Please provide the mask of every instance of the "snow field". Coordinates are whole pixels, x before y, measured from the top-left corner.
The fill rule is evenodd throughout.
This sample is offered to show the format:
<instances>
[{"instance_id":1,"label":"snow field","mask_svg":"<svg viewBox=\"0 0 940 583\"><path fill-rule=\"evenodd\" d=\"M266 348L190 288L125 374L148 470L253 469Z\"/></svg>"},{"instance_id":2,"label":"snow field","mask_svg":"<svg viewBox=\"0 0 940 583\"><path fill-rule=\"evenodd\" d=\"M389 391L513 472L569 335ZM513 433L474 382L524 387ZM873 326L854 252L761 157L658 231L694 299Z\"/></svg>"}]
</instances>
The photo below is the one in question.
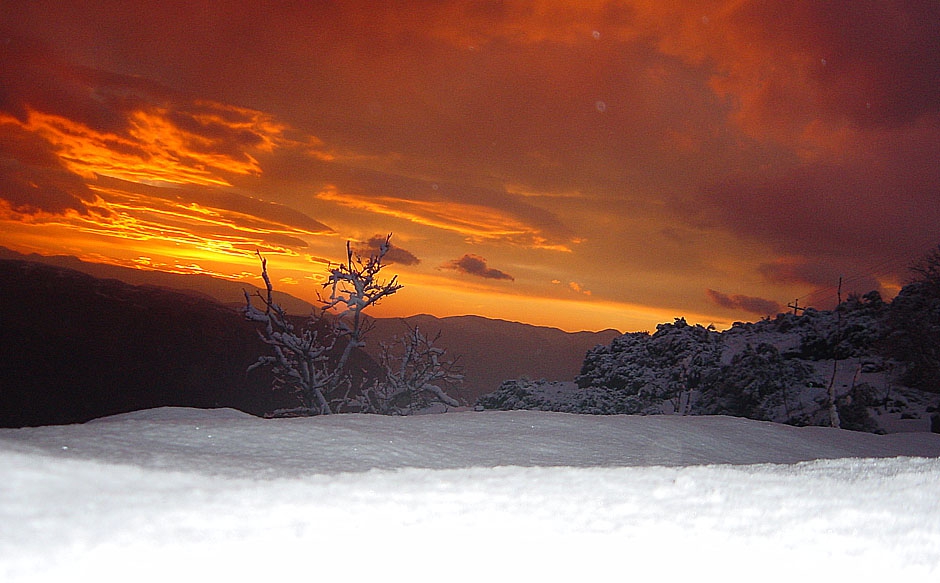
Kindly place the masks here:
<instances>
[{"instance_id":1,"label":"snow field","mask_svg":"<svg viewBox=\"0 0 940 583\"><path fill-rule=\"evenodd\" d=\"M816 428L796 428L727 417L596 417L534 412L466 413L407 418L352 416L266 421L229 410L156 409L80 425L0 431L0 581L126 581L209 580L250 581L281 576L357 581L392 577L419 581L523 578L549 580L625 580L640 576L666 580L714 574L728 580L788 581L826 576L851 577L855 581L929 580L940 572L940 436L929 434L882 436Z\"/></svg>"}]
</instances>

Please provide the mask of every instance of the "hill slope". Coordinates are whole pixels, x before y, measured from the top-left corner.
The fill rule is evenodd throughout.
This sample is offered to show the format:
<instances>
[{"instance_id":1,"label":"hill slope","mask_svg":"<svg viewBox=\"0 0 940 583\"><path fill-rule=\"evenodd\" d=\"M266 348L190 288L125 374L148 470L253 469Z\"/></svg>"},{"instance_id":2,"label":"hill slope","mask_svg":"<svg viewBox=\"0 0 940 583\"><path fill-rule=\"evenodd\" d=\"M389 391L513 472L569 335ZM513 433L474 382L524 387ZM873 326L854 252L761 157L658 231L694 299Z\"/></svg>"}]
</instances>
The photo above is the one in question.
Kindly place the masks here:
<instances>
[{"instance_id":1,"label":"hill slope","mask_svg":"<svg viewBox=\"0 0 940 583\"><path fill-rule=\"evenodd\" d=\"M570 380L579 372L586 352L597 345L607 343L620 333L613 331L568 333L557 329L471 316L438 318L427 314L407 318L375 319L375 329L368 335L366 349L374 358L378 355L381 342L388 342L407 331L406 325L417 325L428 334L442 333L438 346L447 349L450 356L459 357L464 370L465 381L458 391L465 401L472 403L482 394L495 390L502 381L525 376L536 379ZM70 269L104 279L116 279L127 283L184 292L234 307L244 305L243 289L256 290L252 285L200 275L182 275L83 262L74 257L58 256L25 255L0 247L0 258L32 262ZM314 310L312 305L290 295L277 292L276 299L291 315L304 316Z\"/></svg>"},{"instance_id":2,"label":"hill slope","mask_svg":"<svg viewBox=\"0 0 940 583\"><path fill-rule=\"evenodd\" d=\"M902 366L878 354L871 339L878 336L878 320L871 317L871 306L862 303L843 315L808 310L805 315L782 314L772 320L737 324L723 332L688 324L681 318L670 324L659 324L655 333L630 333L617 337L608 345L589 350L581 373L574 382L508 381L496 391L480 398L477 405L489 409L529 409L598 414L637 414L730 415L797 425L831 425L830 385L834 394L839 427L872 432L929 431L940 422L938 394L904 386L898 373Z\"/></svg>"},{"instance_id":3,"label":"hill slope","mask_svg":"<svg viewBox=\"0 0 940 583\"><path fill-rule=\"evenodd\" d=\"M0 260L0 426L42 425L82 422L97 417L159 406L232 407L257 414L288 404L287 397L270 392L271 377L262 370L246 375L246 369L268 348L261 343L253 326L235 311L203 296L147 286L135 286L111 279L98 279L77 271L33 262Z\"/></svg>"},{"instance_id":4,"label":"hill slope","mask_svg":"<svg viewBox=\"0 0 940 583\"><path fill-rule=\"evenodd\" d=\"M247 375L246 368L269 349L258 340L254 324L245 321L234 307L222 305L197 285L202 278L161 274L116 268L102 269L122 276L147 274L144 279L159 282L160 286L128 284L115 279L101 279L67 267L22 260L0 260L0 415L0 426L37 425L80 422L106 415L159 406L232 407L258 415L297 405L290 395L271 392L271 376L258 369ZM439 345L460 358L467 379L459 394L469 403L509 378L527 375L537 378L574 378L588 349L608 341L616 332L570 334L559 330L475 317L439 318L419 315L406 321L429 333L443 332ZM377 320L366 347L376 355L382 343L407 330L402 319ZM353 369L377 372L375 363L363 355ZM228 295L241 294L241 284L225 282ZM54 263L88 265L71 258L59 258ZM166 287L184 283L185 291Z\"/></svg>"}]
</instances>

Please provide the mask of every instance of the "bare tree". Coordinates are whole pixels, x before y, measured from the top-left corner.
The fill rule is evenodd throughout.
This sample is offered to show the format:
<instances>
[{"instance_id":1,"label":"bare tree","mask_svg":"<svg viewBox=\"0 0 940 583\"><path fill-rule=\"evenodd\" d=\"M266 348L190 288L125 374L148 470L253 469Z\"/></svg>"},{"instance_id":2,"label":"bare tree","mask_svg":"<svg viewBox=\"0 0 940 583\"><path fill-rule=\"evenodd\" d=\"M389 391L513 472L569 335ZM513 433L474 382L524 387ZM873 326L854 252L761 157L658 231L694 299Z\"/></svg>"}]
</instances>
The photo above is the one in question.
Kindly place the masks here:
<instances>
[{"instance_id":1,"label":"bare tree","mask_svg":"<svg viewBox=\"0 0 940 583\"><path fill-rule=\"evenodd\" d=\"M258 252L262 267L262 277L266 287L266 294L256 293L264 307L264 312L255 307L248 292L244 291L246 300L245 315L247 319L265 324L263 330L259 330L259 337L271 347L273 355L261 356L248 370L270 365L275 376L275 388L291 388L298 391L302 402L302 408L288 412L299 414L326 414L331 411L325 392L335 385L341 369L330 365L330 354L336 342L337 334L334 326L321 311L312 315L303 329L298 332L282 307L273 300L273 287L267 271L267 260ZM277 411L282 415L289 411Z\"/></svg>"},{"instance_id":2,"label":"bare tree","mask_svg":"<svg viewBox=\"0 0 940 583\"><path fill-rule=\"evenodd\" d=\"M392 344L382 343L381 364L385 372L384 382L378 383L366 392L367 406L373 411L385 414L406 414L423 409L436 402L453 407L461 405L456 399L445 392L443 385L455 385L463 381L456 360L446 359L446 349L435 346L435 342L440 338L440 332L433 337L424 336L418 328L409 326L407 335L395 338Z\"/></svg>"},{"instance_id":3,"label":"bare tree","mask_svg":"<svg viewBox=\"0 0 940 583\"><path fill-rule=\"evenodd\" d=\"M329 276L323 287L331 290L329 299L324 301L324 310L330 310L342 305L343 309L337 316L337 329L344 338L346 345L337 365L340 370L345 368L353 348L364 348L363 336L368 330L364 325L363 312L383 299L395 293L403 287L397 280L397 274L388 281L382 281L379 277L379 273L385 266L383 261L390 248L391 233L380 246L378 251L365 260L353 251L348 240L346 245L347 261L332 268ZM339 383L340 379L334 378L334 382Z\"/></svg>"},{"instance_id":4,"label":"bare tree","mask_svg":"<svg viewBox=\"0 0 940 583\"><path fill-rule=\"evenodd\" d=\"M258 332L263 341L271 347L273 355L261 356L249 370L262 366L271 366L277 387L291 387L300 393L302 405L299 409L275 411L276 414L330 414L348 400L348 389L345 396L339 397L340 388L350 383L346 369L352 350L363 347L364 323L362 312L382 299L393 294L404 286L397 283L397 275L386 283L378 278L384 266L383 260L390 248L390 233L377 252L366 260L354 253L348 241L346 262L331 268L329 277L322 287L332 290L329 299L321 300L322 308L314 312L301 330L297 330L282 307L273 300L273 287L267 271L267 260L258 252L262 265L262 277L266 287L266 294L255 293L265 307L263 311L252 304L252 296L245 290L246 305L245 314L247 319L263 323L265 327ZM334 361L333 354L338 342L346 342L341 355ZM345 308L335 315L329 314L341 306Z\"/></svg>"}]
</instances>

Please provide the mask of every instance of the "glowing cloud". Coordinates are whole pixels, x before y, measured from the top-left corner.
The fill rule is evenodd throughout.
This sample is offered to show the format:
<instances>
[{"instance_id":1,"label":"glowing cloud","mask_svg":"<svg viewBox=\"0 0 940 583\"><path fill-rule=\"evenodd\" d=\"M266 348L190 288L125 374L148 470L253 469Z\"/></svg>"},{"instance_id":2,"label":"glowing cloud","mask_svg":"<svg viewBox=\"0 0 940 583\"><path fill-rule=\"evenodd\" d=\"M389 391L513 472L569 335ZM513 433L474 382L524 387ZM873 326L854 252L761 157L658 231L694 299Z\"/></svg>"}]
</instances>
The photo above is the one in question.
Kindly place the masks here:
<instances>
[{"instance_id":1,"label":"glowing cloud","mask_svg":"<svg viewBox=\"0 0 940 583\"><path fill-rule=\"evenodd\" d=\"M588 296L592 295L592 293L589 289L585 289L580 283L574 281L570 281L568 285L569 289L570 289L576 293Z\"/></svg>"},{"instance_id":2,"label":"glowing cloud","mask_svg":"<svg viewBox=\"0 0 940 583\"><path fill-rule=\"evenodd\" d=\"M202 124L203 135L193 133L194 127L186 129L176 125L166 109L155 108L133 112L128 119L128 136L102 133L62 117L34 111L29 112L27 121L21 127L40 136L53 145L65 167L75 173L90 179L98 175L147 184L165 184L230 185L227 174L256 174L261 172L257 162L248 152L233 152L223 138L211 138L205 134L223 127L220 120L210 121L207 116L188 116L189 121ZM252 149L270 149L281 128L254 111L257 118L230 126L224 126L225 130L242 139L249 137L248 144Z\"/></svg>"},{"instance_id":3,"label":"glowing cloud","mask_svg":"<svg viewBox=\"0 0 940 583\"><path fill-rule=\"evenodd\" d=\"M224 255L250 255L257 249L287 253L307 247L306 237L330 233L330 228L300 213L274 203L267 203L235 194L192 188L183 191L161 188L122 185L114 180L114 184L124 188L97 186L93 187L104 207L110 210L112 217L102 221L85 220L82 229L111 237L144 240L160 239L194 246Z\"/></svg>"},{"instance_id":4,"label":"glowing cloud","mask_svg":"<svg viewBox=\"0 0 940 583\"><path fill-rule=\"evenodd\" d=\"M379 196L340 194L334 189L328 189L317 194L318 199L369 212L406 220L416 224L457 233L475 241L495 241L528 247L560 251L571 251L564 243L553 244L540 229L503 211L491 207L444 200L427 201Z\"/></svg>"}]
</instances>

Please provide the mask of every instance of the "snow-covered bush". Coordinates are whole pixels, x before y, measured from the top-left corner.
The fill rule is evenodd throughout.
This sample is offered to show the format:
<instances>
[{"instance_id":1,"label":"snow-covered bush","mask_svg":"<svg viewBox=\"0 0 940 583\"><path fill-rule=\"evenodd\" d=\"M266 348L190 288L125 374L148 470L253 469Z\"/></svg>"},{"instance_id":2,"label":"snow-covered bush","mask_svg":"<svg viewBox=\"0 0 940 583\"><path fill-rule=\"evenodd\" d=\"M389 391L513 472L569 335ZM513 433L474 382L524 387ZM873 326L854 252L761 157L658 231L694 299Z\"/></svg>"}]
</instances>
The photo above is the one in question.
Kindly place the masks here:
<instances>
[{"instance_id":1,"label":"snow-covered bush","mask_svg":"<svg viewBox=\"0 0 940 583\"><path fill-rule=\"evenodd\" d=\"M453 397L446 393L444 387L459 384L463 378L458 369L456 360L446 358L446 350L435 345L441 334L432 337L426 336L416 327L409 327L406 335L394 338L393 343L382 343L381 364L384 371L384 378L365 391L360 398L362 410L386 414L396 414L403 415L428 410L435 403L457 408L461 404Z\"/></svg>"},{"instance_id":2,"label":"snow-covered bush","mask_svg":"<svg viewBox=\"0 0 940 583\"><path fill-rule=\"evenodd\" d=\"M666 411L683 414L721 414L800 423L808 417L799 396L809 385L819 383L814 370L801 361L785 358L775 346L767 342L745 343L741 349L730 350L726 347L721 333L698 325L693 326L678 318L673 324L660 324L654 334L637 333L621 336L607 346L599 346L588 352L581 374L575 379L578 386L604 396L603 401L624 404L619 412L654 414ZM778 330L781 323L792 330L792 323L786 319L748 328L748 338L763 338L762 332Z\"/></svg>"},{"instance_id":3,"label":"snow-covered bush","mask_svg":"<svg viewBox=\"0 0 940 583\"><path fill-rule=\"evenodd\" d=\"M566 406L558 400L544 394L539 389L539 383L534 383L526 379L505 380L496 391L482 396L475 402L478 408L498 410L512 410L521 409L530 410L563 411Z\"/></svg>"},{"instance_id":4,"label":"snow-covered bush","mask_svg":"<svg viewBox=\"0 0 940 583\"><path fill-rule=\"evenodd\" d=\"M723 414L760 420L779 421L795 424L806 424L807 417L801 401L801 395L814 379L814 370L799 360L783 358L775 346L768 343L760 343L755 347L749 344L743 350L732 357L730 364L723 366L721 370L703 390L695 412L705 414Z\"/></svg>"},{"instance_id":5,"label":"snow-covered bush","mask_svg":"<svg viewBox=\"0 0 940 583\"><path fill-rule=\"evenodd\" d=\"M849 392L839 397L836 402L841 428L851 430L878 433L883 433L878 424L872 417L870 411L872 407L882 405L884 401L873 386L867 383L861 383L852 387Z\"/></svg>"},{"instance_id":6,"label":"snow-covered bush","mask_svg":"<svg viewBox=\"0 0 940 583\"><path fill-rule=\"evenodd\" d=\"M685 412L693 401L693 394L710 385L720 371L721 337L715 330L697 325L692 326L679 317L673 324L659 324L655 333L632 333L616 338L607 346L598 346L588 352L581 370L575 381L580 388L613 391L623 396L612 400L619 403L629 403L630 412L648 414L661 413L664 402L669 402L676 412Z\"/></svg>"},{"instance_id":7,"label":"snow-covered bush","mask_svg":"<svg viewBox=\"0 0 940 583\"><path fill-rule=\"evenodd\" d=\"M874 291L862 296L852 295L833 311L820 311L807 309L802 316L796 318L797 323L796 328L800 336L800 353L803 358L814 360L845 359L869 354L877 349L886 332L885 321L888 306L882 299L878 292Z\"/></svg>"},{"instance_id":8,"label":"snow-covered bush","mask_svg":"<svg viewBox=\"0 0 940 583\"><path fill-rule=\"evenodd\" d=\"M892 372L892 363L877 352L885 333L885 305L877 293L851 297L836 311L806 310L805 315L785 314L752 323L737 323L723 333L678 319L673 323L659 325L653 334L642 332L625 334L587 352L580 375L572 383L520 380L505 381L496 391L480 398L476 404L483 409L526 409L595 414L693 414L728 415L800 425L832 425L836 412L843 428L875 432L883 430L872 414L884 415L887 421L906 415L916 418L918 414L901 397ZM931 400L905 388L904 395L916 399L915 409L922 410ZM845 357L834 362L833 356Z\"/></svg>"},{"instance_id":9,"label":"snow-covered bush","mask_svg":"<svg viewBox=\"0 0 940 583\"><path fill-rule=\"evenodd\" d=\"M641 412L641 406L637 399L620 391L603 387L593 387L581 388L570 382L551 382L544 380L515 379L503 382L497 390L480 397L476 404L477 408L499 410L512 410L521 409L573 413L611 415L609 414L635 414Z\"/></svg>"}]
</instances>

